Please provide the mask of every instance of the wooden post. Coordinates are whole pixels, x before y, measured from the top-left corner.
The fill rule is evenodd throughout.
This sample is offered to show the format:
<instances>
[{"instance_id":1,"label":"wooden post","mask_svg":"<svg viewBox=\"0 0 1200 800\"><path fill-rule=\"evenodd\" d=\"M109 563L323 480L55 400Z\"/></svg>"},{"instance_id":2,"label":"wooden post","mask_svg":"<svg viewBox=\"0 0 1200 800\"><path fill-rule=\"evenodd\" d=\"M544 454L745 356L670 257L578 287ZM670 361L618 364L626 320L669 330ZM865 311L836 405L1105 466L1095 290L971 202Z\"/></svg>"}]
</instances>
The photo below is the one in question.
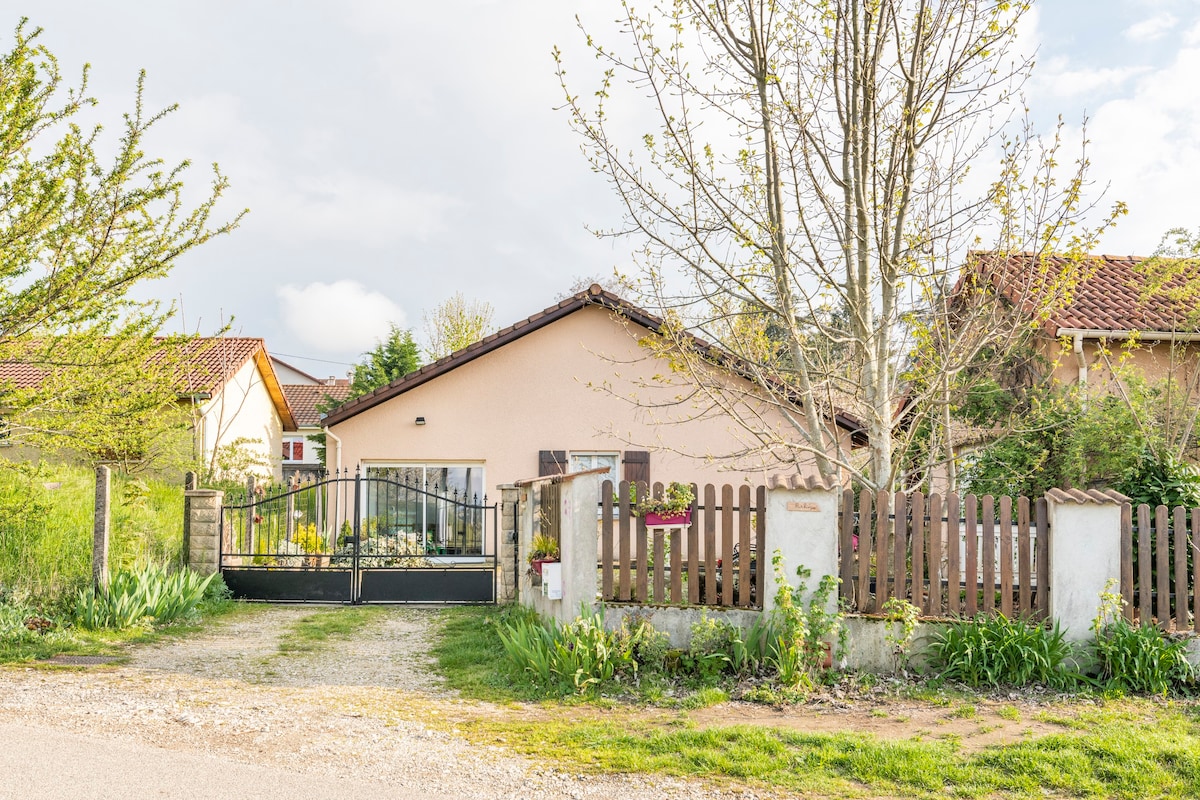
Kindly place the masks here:
<instances>
[{"instance_id":1,"label":"wooden post","mask_svg":"<svg viewBox=\"0 0 1200 800\"><path fill-rule=\"evenodd\" d=\"M110 483L111 471L108 466L100 465L96 469L92 566L93 587L98 591L107 587L109 580L108 564L111 517L110 511L111 493Z\"/></svg>"}]
</instances>

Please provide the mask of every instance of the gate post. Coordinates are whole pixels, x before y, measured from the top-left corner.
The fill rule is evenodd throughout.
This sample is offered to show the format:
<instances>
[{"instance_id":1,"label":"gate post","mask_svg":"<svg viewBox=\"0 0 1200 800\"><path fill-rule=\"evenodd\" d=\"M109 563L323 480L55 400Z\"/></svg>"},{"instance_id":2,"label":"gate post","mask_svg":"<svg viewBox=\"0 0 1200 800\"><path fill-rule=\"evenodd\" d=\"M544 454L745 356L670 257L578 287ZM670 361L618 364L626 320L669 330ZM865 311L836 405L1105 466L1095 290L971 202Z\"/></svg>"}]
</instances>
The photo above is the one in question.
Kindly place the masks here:
<instances>
[{"instance_id":1,"label":"gate post","mask_svg":"<svg viewBox=\"0 0 1200 800\"><path fill-rule=\"evenodd\" d=\"M1049 616L1060 625L1067 639L1071 641L1087 640L1100 603L1100 594L1105 591L1109 581L1116 581L1115 591L1120 592L1120 525L1121 505L1129 499L1114 490L1051 489L1046 494L1049 522Z\"/></svg>"},{"instance_id":2,"label":"gate post","mask_svg":"<svg viewBox=\"0 0 1200 800\"><path fill-rule=\"evenodd\" d=\"M502 484L497 487L501 494L500 506L499 535L496 542L497 574L497 603L516 601L519 578L519 566L517 550L517 509L520 489L514 484Z\"/></svg>"},{"instance_id":3,"label":"gate post","mask_svg":"<svg viewBox=\"0 0 1200 800\"><path fill-rule=\"evenodd\" d=\"M188 512L185 526L189 533L185 555L187 565L193 570L203 575L219 572L220 566L221 544L221 520L223 500L223 492L219 490L201 489L185 490L185 506Z\"/></svg>"},{"instance_id":4,"label":"gate post","mask_svg":"<svg viewBox=\"0 0 1200 800\"><path fill-rule=\"evenodd\" d=\"M769 614L775 605L776 594L779 589L771 562L777 549L783 557L784 580L795 586L797 569L802 565L812 572L807 584L810 596L825 575L838 577L838 516L840 491L836 485L822 477L772 476L768 484L766 518L765 547L767 552L758 554L758 570L766 569L765 594L761 601L764 614ZM830 612L835 612L839 594L835 591L830 599Z\"/></svg>"}]
</instances>

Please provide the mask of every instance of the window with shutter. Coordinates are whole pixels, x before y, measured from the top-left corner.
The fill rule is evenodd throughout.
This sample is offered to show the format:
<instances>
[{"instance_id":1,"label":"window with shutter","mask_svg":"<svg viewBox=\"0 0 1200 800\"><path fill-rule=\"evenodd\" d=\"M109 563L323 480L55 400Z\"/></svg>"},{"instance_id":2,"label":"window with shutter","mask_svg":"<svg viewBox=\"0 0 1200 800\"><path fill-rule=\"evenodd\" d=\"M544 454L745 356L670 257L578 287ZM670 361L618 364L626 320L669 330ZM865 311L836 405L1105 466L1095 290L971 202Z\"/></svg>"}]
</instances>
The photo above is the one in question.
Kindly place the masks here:
<instances>
[{"instance_id":1,"label":"window with shutter","mask_svg":"<svg viewBox=\"0 0 1200 800\"><path fill-rule=\"evenodd\" d=\"M562 474L566 472L567 462L566 450L541 450L539 453L539 477L549 475Z\"/></svg>"},{"instance_id":2,"label":"window with shutter","mask_svg":"<svg viewBox=\"0 0 1200 800\"><path fill-rule=\"evenodd\" d=\"M622 459L624 467L622 479L632 482L642 481L650 485L650 453L646 451L625 451Z\"/></svg>"}]
</instances>

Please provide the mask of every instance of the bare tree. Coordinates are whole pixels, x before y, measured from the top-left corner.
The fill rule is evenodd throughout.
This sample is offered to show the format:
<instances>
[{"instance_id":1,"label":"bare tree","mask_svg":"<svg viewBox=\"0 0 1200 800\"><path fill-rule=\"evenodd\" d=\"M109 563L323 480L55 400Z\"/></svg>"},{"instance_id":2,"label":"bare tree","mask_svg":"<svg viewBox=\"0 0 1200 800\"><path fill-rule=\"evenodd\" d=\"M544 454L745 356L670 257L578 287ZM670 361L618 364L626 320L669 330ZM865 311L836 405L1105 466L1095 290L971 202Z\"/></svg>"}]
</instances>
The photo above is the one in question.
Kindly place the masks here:
<instances>
[{"instance_id":1,"label":"bare tree","mask_svg":"<svg viewBox=\"0 0 1200 800\"><path fill-rule=\"evenodd\" d=\"M428 360L433 361L466 347L483 338L493 329L493 307L485 301L467 300L460 291L437 306L434 310L423 315L423 326L428 343L426 353Z\"/></svg>"},{"instance_id":2,"label":"bare tree","mask_svg":"<svg viewBox=\"0 0 1200 800\"><path fill-rule=\"evenodd\" d=\"M625 208L626 225L602 235L630 236L639 243L635 251L642 302L660 313L673 361L714 408L728 412L759 445L767 462L817 465L826 476L850 474L872 489L894 486L918 432L944 422L965 369L999 341L1018 342L1030 316L1067 296L1077 276L1071 269L1036 274L1019 315L960 300L989 285L986 268L957 284L968 250L986 247L998 255L1017 251L1085 253L1121 207L1091 232L1076 226L1085 212L1086 160L1082 155L1064 170L1060 139L1042 142L1010 112L1033 63L1015 52L1016 31L1028 4L955 0L673 0L639 11L622 1L620 43L612 47L589 35L586 41L605 69L587 103L568 85L562 53L554 51L567 110L596 171L605 176ZM795 430L786 439L711 376L712 351L694 348L691 333L711 342L757 384ZM637 141L622 141L610 101L620 90L648 100L654 126ZM857 418L871 439L866 462L847 451L825 421L837 412ZM989 160L1000 168L989 182L970 173Z\"/></svg>"}]
</instances>

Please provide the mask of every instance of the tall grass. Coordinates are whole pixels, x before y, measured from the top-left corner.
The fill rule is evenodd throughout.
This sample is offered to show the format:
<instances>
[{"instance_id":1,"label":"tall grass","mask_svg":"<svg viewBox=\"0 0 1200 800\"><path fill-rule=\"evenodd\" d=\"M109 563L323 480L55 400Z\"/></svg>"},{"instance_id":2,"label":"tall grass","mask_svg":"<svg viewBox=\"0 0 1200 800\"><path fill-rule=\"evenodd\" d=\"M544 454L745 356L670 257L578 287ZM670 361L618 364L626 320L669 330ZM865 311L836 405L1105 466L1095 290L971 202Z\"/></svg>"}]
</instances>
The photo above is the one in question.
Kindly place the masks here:
<instances>
[{"instance_id":1,"label":"tall grass","mask_svg":"<svg viewBox=\"0 0 1200 800\"><path fill-rule=\"evenodd\" d=\"M92 471L64 464L32 472L8 467L0 469L0 594L22 594L43 602L71 600L90 580L95 482ZM148 565L178 567L182 560L183 487L160 481L114 475L111 500L112 518L109 568L116 570Z\"/></svg>"}]
</instances>

